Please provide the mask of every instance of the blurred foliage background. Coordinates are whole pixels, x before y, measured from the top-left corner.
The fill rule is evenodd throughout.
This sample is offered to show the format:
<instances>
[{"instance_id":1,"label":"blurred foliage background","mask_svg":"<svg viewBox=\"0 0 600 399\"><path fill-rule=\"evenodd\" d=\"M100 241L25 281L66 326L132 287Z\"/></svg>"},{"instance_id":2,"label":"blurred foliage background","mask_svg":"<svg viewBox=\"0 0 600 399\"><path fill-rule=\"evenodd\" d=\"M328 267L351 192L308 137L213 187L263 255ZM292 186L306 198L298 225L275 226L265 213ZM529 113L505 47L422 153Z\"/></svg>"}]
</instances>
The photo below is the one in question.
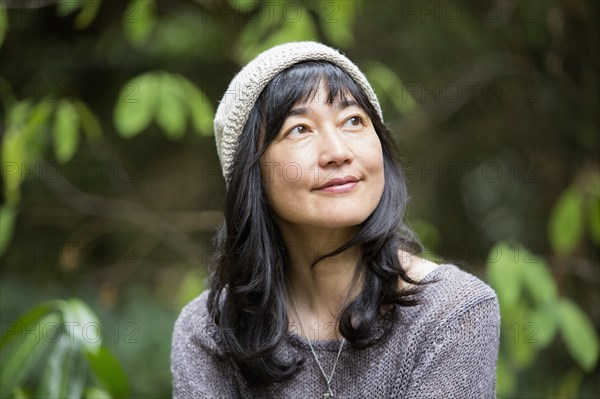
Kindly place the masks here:
<instances>
[{"instance_id":1,"label":"blurred foliage background","mask_svg":"<svg viewBox=\"0 0 600 399\"><path fill-rule=\"evenodd\" d=\"M220 221L224 188L212 135L212 115L232 76L257 53L279 42L312 39L340 48L365 71L381 99L384 114L401 147L412 197L408 220L422 238L429 258L454 262L490 283L499 295L502 311L502 338L498 377L499 398L599 398L598 377L600 202L599 152L599 2L594 0L270 1L203 1L4 0L0 2L0 62L2 201L0 212L0 307L2 324L0 397L166 398L170 396L169 352L172 327L180 308L203 290L213 231Z\"/></svg>"}]
</instances>

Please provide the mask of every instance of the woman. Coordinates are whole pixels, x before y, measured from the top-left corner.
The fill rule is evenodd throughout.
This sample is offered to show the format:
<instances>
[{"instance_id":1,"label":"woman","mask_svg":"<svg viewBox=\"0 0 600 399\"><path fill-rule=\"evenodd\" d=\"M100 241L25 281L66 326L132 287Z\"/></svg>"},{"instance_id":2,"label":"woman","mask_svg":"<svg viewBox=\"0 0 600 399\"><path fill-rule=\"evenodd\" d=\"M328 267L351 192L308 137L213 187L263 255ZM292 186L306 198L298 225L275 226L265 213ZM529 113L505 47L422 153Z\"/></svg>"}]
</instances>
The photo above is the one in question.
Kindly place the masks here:
<instances>
[{"instance_id":1,"label":"woman","mask_svg":"<svg viewBox=\"0 0 600 399\"><path fill-rule=\"evenodd\" d=\"M215 115L215 137L227 188L224 222L216 237L217 254L210 278L210 288L184 308L174 327L172 358L174 398L302 398L325 397L354 398L495 398L495 374L499 335L499 311L495 292L475 277L449 264L439 266L414 255L421 248L402 220L407 198L397 148L385 125L376 95L360 70L340 52L318 43L300 42L276 46L259 55L235 76Z\"/></svg>"}]
</instances>

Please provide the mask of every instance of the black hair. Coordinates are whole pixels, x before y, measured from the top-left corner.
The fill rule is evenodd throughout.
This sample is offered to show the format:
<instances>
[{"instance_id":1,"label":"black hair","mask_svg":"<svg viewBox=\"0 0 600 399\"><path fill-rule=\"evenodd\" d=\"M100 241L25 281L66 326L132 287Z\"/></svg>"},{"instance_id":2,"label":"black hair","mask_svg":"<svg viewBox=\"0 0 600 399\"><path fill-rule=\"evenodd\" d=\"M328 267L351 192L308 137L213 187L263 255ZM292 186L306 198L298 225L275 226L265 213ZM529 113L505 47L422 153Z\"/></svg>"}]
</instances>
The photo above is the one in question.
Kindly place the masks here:
<instances>
[{"instance_id":1,"label":"black hair","mask_svg":"<svg viewBox=\"0 0 600 399\"><path fill-rule=\"evenodd\" d=\"M354 236L345 244L315 261L341 253L354 246L361 248L354 281L361 277L364 283L362 292L343 309L339 318L340 332L354 348L363 348L375 342L369 338L372 324L379 317L383 318L388 326L384 334L389 333L394 323L390 310L382 312L383 305L411 306L418 303L419 283L408 277L398 258L398 248L414 253L422 251L420 244L403 220L408 196L398 150L393 138L364 92L352 78L337 66L325 61L306 61L294 65L276 75L261 93L253 107L241 135L229 176L224 209L224 220L215 237L216 254L211 271L208 308L213 320L218 327L216 337L225 354L238 368L248 382L257 383L282 381L293 375L302 362L301 358L287 363L274 355L275 348L289 330L286 306L286 264L288 256L284 242L263 190L259 159L281 128L288 113L294 105L308 100L317 93L320 82L327 82L327 104L352 97L371 119L382 146L385 182L382 197L374 212L362 223ZM413 288L399 290L398 278L413 284Z\"/></svg>"}]
</instances>

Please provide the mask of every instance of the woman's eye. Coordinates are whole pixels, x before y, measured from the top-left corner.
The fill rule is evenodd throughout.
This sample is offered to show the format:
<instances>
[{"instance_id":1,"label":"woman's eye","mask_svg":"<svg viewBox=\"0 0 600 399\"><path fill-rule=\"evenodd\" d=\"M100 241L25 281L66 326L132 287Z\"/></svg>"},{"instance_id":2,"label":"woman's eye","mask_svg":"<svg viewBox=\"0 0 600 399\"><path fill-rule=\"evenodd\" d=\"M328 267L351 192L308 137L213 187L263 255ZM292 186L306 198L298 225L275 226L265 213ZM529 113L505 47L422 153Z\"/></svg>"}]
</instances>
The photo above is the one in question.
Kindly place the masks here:
<instances>
[{"instance_id":1,"label":"woman's eye","mask_svg":"<svg viewBox=\"0 0 600 399\"><path fill-rule=\"evenodd\" d=\"M347 127L357 127L363 125L364 125L364 123L362 117L358 116L353 116L349 118L348 118L345 123L344 125Z\"/></svg>"},{"instance_id":2,"label":"woman's eye","mask_svg":"<svg viewBox=\"0 0 600 399\"><path fill-rule=\"evenodd\" d=\"M308 128L302 124L291 129L288 134L303 134L308 132Z\"/></svg>"}]
</instances>

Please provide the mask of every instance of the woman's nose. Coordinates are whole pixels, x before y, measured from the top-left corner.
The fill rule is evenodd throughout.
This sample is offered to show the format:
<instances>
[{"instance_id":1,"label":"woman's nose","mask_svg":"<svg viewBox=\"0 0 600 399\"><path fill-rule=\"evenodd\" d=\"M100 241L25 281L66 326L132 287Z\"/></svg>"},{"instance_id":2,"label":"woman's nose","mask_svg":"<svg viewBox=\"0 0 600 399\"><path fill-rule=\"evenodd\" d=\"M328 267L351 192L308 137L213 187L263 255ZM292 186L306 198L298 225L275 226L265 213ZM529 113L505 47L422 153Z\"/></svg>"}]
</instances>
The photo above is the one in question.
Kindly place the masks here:
<instances>
[{"instance_id":1,"label":"woman's nose","mask_svg":"<svg viewBox=\"0 0 600 399\"><path fill-rule=\"evenodd\" d=\"M323 168L331 164L340 165L344 163L351 163L353 159L353 155L348 138L344 137L344 133L335 127L328 127L321 130L319 137L319 163Z\"/></svg>"}]
</instances>

